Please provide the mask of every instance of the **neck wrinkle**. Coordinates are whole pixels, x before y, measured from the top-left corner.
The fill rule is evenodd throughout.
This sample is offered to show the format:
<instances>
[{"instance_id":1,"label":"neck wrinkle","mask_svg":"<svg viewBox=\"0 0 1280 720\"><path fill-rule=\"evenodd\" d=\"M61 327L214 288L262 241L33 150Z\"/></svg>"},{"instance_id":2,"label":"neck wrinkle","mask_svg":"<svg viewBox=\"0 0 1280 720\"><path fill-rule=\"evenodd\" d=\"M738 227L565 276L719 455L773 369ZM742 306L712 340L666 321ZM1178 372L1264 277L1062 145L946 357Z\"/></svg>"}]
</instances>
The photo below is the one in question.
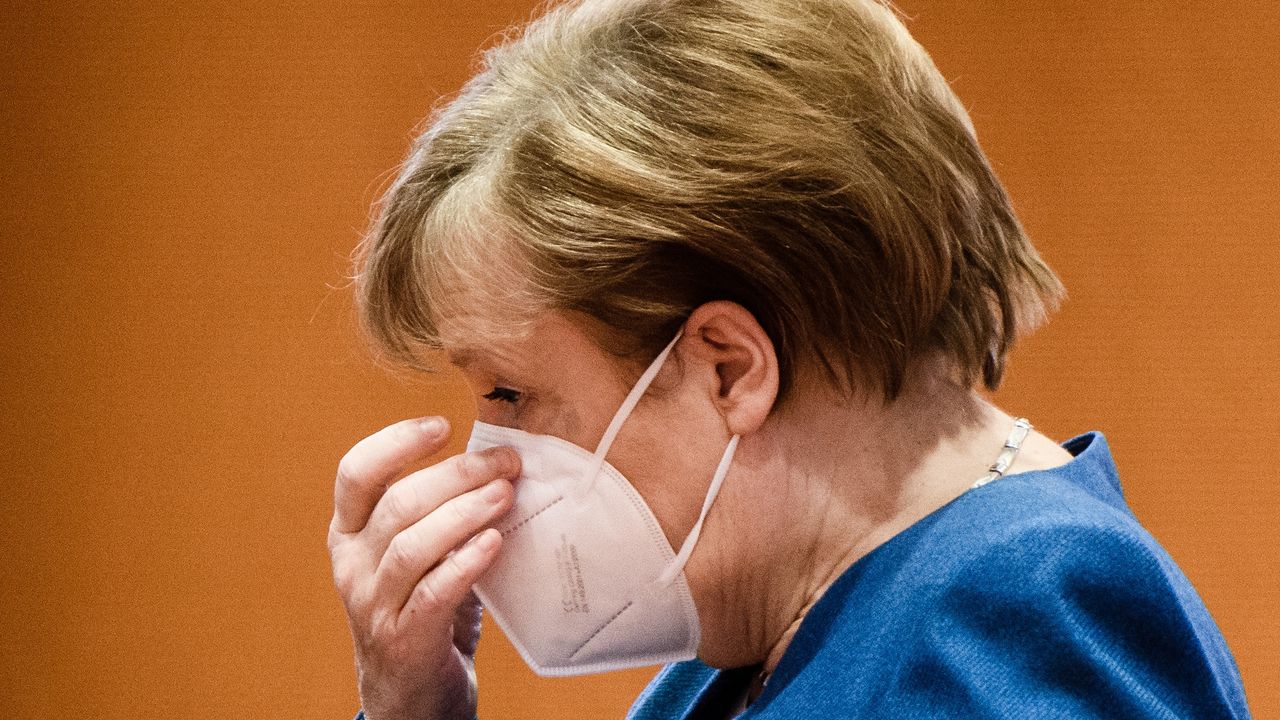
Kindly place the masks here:
<instances>
[{"instance_id":1,"label":"neck wrinkle","mask_svg":"<svg viewBox=\"0 0 1280 720\"><path fill-rule=\"evenodd\" d=\"M886 407L876 401L854 402L811 391L777 412L777 417L743 443L744 468L750 468L749 487L733 494L740 531L735 542L722 544L729 554L725 567L732 594L724 598L725 623L703 636L727 632L744 646L709 648L709 658L723 668L759 664L768 672L775 670L807 615L833 583L859 559L912 524L963 493L985 471L1002 446L1013 421L974 392L940 377L917 377L907 387L917 388Z\"/></svg>"}]
</instances>

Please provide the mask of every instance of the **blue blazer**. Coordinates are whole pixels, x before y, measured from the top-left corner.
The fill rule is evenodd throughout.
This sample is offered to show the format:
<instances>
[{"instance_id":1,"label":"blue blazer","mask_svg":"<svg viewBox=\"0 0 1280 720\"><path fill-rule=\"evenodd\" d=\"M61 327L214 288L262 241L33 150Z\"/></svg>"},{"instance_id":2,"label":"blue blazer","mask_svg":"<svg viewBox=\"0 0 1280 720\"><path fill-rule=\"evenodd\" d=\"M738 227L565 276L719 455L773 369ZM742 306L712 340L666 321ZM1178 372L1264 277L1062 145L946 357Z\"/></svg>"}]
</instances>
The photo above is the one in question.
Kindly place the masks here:
<instances>
[{"instance_id":1,"label":"blue blazer","mask_svg":"<svg viewBox=\"0 0 1280 720\"><path fill-rule=\"evenodd\" d=\"M1249 718L1239 672L1220 632L1187 578L1133 515L1122 495L1115 466L1103 435L1093 431L1063 443L1075 459L1058 468L1014 474L967 492L858 560L832 584L806 616L760 696L740 717L765 719L798 718ZM627 717L633 720L723 718L727 701L750 679L751 672L713 669L695 660L666 666L640 696Z\"/></svg>"}]
</instances>

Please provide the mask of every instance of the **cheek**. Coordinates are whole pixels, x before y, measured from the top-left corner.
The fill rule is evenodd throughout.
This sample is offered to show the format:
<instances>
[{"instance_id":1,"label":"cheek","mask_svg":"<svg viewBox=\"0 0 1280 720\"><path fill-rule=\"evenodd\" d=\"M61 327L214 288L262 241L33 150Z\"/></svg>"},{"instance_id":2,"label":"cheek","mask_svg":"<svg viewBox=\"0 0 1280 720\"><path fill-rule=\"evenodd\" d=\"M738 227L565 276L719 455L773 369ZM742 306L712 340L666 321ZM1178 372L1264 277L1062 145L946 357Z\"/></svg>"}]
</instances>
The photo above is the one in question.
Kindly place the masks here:
<instances>
[{"instance_id":1,"label":"cheek","mask_svg":"<svg viewBox=\"0 0 1280 720\"><path fill-rule=\"evenodd\" d=\"M609 460L632 484L655 515L669 543L677 550L697 520L711 480L724 446L715 447L719 437L715 428L723 425L708 427L698 416L671 408L663 416L632 427L629 419L609 456Z\"/></svg>"},{"instance_id":2,"label":"cheek","mask_svg":"<svg viewBox=\"0 0 1280 720\"><path fill-rule=\"evenodd\" d=\"M558 400L554 402L544 402L533 408L526 416L528 427L521 427L529 432L552 435L573 443L590 451L595 449L591 439L585 436L590 425L584 418L584 408L577 404ZM591 409L585 409L588 413Z\"/></svg>"}]
</instances>

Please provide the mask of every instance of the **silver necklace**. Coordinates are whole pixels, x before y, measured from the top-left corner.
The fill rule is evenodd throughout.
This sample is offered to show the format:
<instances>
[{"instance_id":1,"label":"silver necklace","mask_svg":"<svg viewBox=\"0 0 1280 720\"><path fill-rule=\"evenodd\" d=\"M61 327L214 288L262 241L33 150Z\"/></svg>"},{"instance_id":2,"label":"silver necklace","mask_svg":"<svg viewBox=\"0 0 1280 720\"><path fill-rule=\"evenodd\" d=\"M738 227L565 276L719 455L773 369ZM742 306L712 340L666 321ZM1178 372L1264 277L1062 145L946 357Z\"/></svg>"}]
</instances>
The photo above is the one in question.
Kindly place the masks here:
<instances>
[{"instance_id":1,"label":"silver necklace","mask_svg":"<svg viewBox=\"0 0 1280 720\"><path fill-rule=\"evenodd\" d=\"M988 472L974 482L970 489L978 488L998 478L1002 477L1012 464L1022 443L1028 435L1033 426L1026 418L1018 418L1015 422L1014 427L994 463L989 467Z\"/></svg>"}]
</instances>

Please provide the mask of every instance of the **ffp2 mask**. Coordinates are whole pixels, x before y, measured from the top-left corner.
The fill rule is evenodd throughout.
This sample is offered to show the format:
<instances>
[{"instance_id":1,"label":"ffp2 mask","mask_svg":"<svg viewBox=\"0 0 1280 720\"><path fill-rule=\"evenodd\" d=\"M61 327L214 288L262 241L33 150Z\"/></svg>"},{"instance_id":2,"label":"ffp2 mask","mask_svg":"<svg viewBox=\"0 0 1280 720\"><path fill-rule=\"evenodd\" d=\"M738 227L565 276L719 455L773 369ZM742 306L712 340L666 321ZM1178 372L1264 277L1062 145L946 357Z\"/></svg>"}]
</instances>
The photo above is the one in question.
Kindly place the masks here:
<instances>
[{"instance_id":1,"label":"ffp2 mask","mask_svg":"<svg viewBox=\"0 0 1280 720\"><path fill-rule=\"evenodd\" d=\"M513 507L498 527L505 538L497 559L473 589L533 671L542 676L570 676L695 658L700 639L700 623L683 570L736 451L739 435L732 435L713 477L696 524L675 553L649 507L627 479L604 459L613 440L681 336L678 332L642 375L615 414L594 453L558 437L476 422L467 448L469 452L503 444L513 447L523 460Z\"/></svg>"}]
</instances>

